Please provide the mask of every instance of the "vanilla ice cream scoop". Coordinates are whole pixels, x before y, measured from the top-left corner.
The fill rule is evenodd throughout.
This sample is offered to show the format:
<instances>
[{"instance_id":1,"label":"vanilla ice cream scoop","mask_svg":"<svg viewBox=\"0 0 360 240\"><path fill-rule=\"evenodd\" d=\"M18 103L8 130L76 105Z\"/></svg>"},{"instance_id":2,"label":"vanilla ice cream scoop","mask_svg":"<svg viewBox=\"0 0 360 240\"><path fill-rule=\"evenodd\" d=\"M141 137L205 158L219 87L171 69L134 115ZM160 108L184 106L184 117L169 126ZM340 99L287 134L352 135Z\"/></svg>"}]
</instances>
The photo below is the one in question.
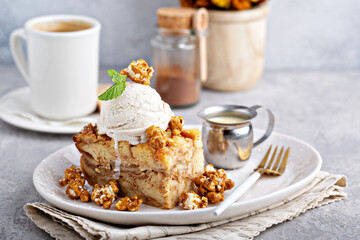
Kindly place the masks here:
<instances>
[{"instance_id":1,"label":"vanilla ice cream scoop","mask_svg":"<svg viewBox=\"0 0 360 240\"><path fill-rule=\"evenodd\" d=\"M127 83L127 85L123 93L118 97L114 99L102 102L99 121L98 122L98 129L100 134L106 134L114 139L116 146L118 141L127 141L134 145L148 141L147 140L145 130L152 125L160 127L165 131L173 114L168 104L162 101L161 97L154 89L147 85L138 84L132 81Z\"/></svg>"}]
</instances>

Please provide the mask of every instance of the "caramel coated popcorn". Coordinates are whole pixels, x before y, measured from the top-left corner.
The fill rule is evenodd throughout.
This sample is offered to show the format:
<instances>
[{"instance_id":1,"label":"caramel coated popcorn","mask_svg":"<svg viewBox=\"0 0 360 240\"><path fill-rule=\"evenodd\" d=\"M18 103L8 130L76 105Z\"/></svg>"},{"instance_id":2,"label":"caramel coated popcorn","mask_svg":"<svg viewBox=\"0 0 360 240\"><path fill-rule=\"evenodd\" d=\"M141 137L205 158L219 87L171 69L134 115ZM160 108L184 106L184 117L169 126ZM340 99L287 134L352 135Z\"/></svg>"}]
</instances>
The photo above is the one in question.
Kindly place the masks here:
<instances>
[{"instance_id":1,"label":"caramel coated popcorn","mask_svg":"<svg viewBox=\"0 0 360 240\"><path fill-rule=\"evenodd\" d=\"M201 136L201 132L197 129L185 129L187 130L182 130L181 135L186 138L191 138L189 139L195 140L199 137Z\"/></svg>"},{"instance_id":2,"label":"caramel coated popcorn","mask_svg":"<svg viewBox=\"0 0 360 240\"><path fill-rule=\"evenodd\" d=\"M149 85L150 84L150 80L153 74L154 70L151 66L147 66L149 65L142 59L140 59L136 61L132 61L129 66L121 71L120 74L125 75L134 82L145 85Z\"/></svg>"},{"instance_id":3,"label":"caramel coated popcorn","mask_svg":"<svg viewBox=\"0 0 360 240\"><path fill-rule=\"evenodd\" d=\"M65 186L70 182L70 180L78 179L79 178L83 178L82 176L82 172L80 168L77 168L73 165L72 164L69 168L64 171L65 176L62 178L61 178L59 182L60 186L64 187Z\"/></svg>"},{"instance_id":4,"label":"caramel coated popcorn","mask_svg":"<svg viewBox=\"0 0 360 240\"><path fill-rule=\"evenodd\" d=\"M195 185L198 187L197 191L199 195L207 197L210 203L218 203L224 200L223 192L230 189L234 187L234 182L227 178L225 171L222 169L216 170L211 163L205 167L203 174L195 178L194 181Z\"/></svg>"},{"instance_id":5,"label":"caramel coated popcorn","mask_svg":"<svg viewBox=\"0 0 360 240\"><path fill-rule=\"evenodd\" d=\"M65 175L63 178L61 178L59 182L60 186L64 187L67 185L65 192L71 199L76 199L80 198L80 200L84 202L88 202L90 199L90 193L85 189L84 188L85 183L85 179L83 178L81 169L77 168L73 165L72 164L69 168L64 171Z\"/></svg>"},{"instance_id":6,"label":"caramel coated popcorn","mask_svg":"<svg viewBox=\"0 0 360 240\"><path fill-rule=\"evenodd\" d=\"M223 202L225 198L223 194L222 193L210 192L207 195L207 196L210 202L211 203L213 204L222 202L222 200Z\"/></svg>"},{"instance_id":7,"label":"caramel coated popcorn","mask_svg":"<svg viewBox=\"0 0 360 240\"><path fill-rule=\"evenodd\" d=\"M208 203L208 199L205 197L201 197L196 193L193 191L188 191L190 192L183 193L181 196L181 203L180 203L184 210L192 210L200 208L207 208Z\"/></svg>"},{"instance_id":8,"label":"caramel coated popcorn","mask_svg":"<svg viewBox=\"0 0 360 240\"><path fill-rule=\"evenodd\" d=\"M131 198L127 197L122 198L117 202L115 204L115 208L120 211L127 211L125 210L131 211L135 211L139 210L140 206L143 201L141 197L142 196L136 195Z\"/></svg>"},{"instance_id":9,"label":"caramel coated popcorn","mask_svg":"<svg viewBox=\"0 0 360 240\"><path fill-rule=\"evenodd\" d=\"M149 140L150 146L154 148L154 149L158 149L162 148L166 146L167 139L164 131L159 127L153 125L146 129L146 135Z\"/></svg>"},{"instance_id":10,"label":"caramel coated popcorn","mask_svg":"<svg viewBox=\"0 0 360 240\"><path fill-rule=\"evenodd\" d=\"M86 202L90 201L90 193L86 190L84 189L85 181L86 180L79 178L75 178L77 179L71 179L68 184L67 188L65 192L71 199L76 199L80 198L81 201Z\"/></svg>"},{"instance_id":11,"label":"caramel coated popcorn","mask_svg":"<svg viewBox=\"0 0 360 240\"><path fill-rule=\"evenodd\" d=\"M171 132L173 136L177 136L181 134L185 120L184 119L182 116L173 116L170 120L168 129L172 131Z\"/></svg>"},{"instance_id":12,"label":"caramel coated popcorn","mask_svg":"<svg viewBox=\"0 0 360 240\"><path fill-rule=\"evenodd\" d=\"M109 209L111 205L115 200L117 196L118 191L119 191L117 182L115 181L109 181L108 183L103 186L99 184L95 184L94 189L93 187L93 192L91 195L91 199L97 204L101 206L102 205L104 209Z\"/></svg>"}]
</instances>

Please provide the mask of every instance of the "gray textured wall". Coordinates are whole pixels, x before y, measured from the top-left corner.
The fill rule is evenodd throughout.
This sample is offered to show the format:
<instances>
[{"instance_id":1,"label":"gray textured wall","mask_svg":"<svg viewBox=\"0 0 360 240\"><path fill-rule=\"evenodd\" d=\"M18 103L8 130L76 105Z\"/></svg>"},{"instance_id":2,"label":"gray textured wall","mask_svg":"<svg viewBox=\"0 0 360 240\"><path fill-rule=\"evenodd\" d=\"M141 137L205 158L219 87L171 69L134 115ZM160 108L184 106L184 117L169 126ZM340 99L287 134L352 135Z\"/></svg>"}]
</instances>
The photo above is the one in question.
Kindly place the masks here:
<instances>
[{"instance_id":1,"label":"gray textured wall","mask_svg":"<svg viewBox=\"0 0 360 240\"><path fill-rule=\"evenodd\" d=\"M266 57L266 69L270 70L297 69L360 69L360 0L272 0L269 18ZM8 40L11 31L22 26L27 19L40 15L62 13L80 14L94 17L100 20L103 25L101 40L101 65L125 65L131 60L142 57L149 60L149 42L154 30L156 22L156 9L161 6L177 5L178 0L0 0L0 63L12 63L12 59L9 51Z\"/></svg>"}]
</instances>

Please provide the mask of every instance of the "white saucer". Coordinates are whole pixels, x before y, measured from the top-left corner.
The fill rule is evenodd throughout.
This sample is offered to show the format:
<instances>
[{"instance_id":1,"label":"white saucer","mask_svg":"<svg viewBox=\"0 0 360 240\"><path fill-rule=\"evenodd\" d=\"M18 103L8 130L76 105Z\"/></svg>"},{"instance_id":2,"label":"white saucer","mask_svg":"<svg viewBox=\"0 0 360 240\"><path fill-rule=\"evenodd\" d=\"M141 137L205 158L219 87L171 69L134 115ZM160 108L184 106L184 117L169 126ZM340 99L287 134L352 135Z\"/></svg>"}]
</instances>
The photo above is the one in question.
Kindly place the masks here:
<instances>
[{"instance_id":1,"label":"white saucer","mask_svg":"<svg viewBox=\"0 0 360 240\"><path fill-rule=\"evenodd\" d=\"M55 206L59 208L74 214L110 223L125 225L145 225L149 224L172 225L181 225L196 224L226 219L248 213L257 210L262 209L276 202L279 202L309 184L320 169L322 162L321 156L313 147L302 141L292 137L276 133L273 133L265 143L253 150L252 156L246 163L244 167L238 170L226 171L228 177L235 181L236 187L247 177L252 173L254 168L258 165L264 155L270 144L287 146L291 147L290 155L285 173L281 176L276 177L264 176L242 197L221 215L216 217L212 214L217 205L210 204L208 208L188 211L183 210L179 207L169 210L161 209L142 204L138 212L133 212L119 211L115 210L114 205L107 211L93 202L85 203L78 200L72 200L65 193L65 189L59 186L58 181L64 174L64 170L72 164L79 166L80 154L74 145L66 147L50 155L39 164L35 170L33 176L33 181L36 189L42 197ZM259 135L259 131L255 131L255 135ZM225 196L229 194L231 191L226 192Z\"/></svg>"},{"instance_id":2,"label":"white saucer","mask_svg":"<svg viewBox=\"0 0 360 240\"><path fill-rule=\"evenodd\" d=\"M24 87L12 91L8 93L0 98L0 118L9 124L22 128L35 131L42 132L52 133L71 134L79 132L83 127L85 125L89 123L96 123L99 115L98 113L94 113L87 116L69 120L63 121L54 121L45 119L40 117L33 112L29 104L30 94L30 87Z\"/></svg>"}]
</instances>

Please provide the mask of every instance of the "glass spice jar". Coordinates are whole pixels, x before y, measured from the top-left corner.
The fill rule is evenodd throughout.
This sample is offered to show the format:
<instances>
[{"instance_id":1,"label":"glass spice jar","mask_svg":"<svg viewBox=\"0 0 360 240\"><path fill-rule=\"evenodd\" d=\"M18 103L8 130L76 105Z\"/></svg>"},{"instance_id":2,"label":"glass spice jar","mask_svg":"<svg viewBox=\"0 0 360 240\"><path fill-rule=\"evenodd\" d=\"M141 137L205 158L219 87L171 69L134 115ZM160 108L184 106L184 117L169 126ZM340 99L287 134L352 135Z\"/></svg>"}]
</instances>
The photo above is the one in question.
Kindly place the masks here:
<instances>
[{"instance_id":1,"label":"glass spice jar","mask_svg":"<svg viewBox=\"0 0 360 240\"><path fill-rule=\"evenodd\" d=\"M186 107L194 105L199 101L201 86L199 76L197 56L198 53L195 35L191 28L191 17L193 13L193 9L171 8L162 8L157 11L158 17L158 27L155 35L151 41L152 51L152 64L155 70L154 75L155 76L154 87L160 95L162 99L173 107Z\"/></svg>"}]
</instances>

